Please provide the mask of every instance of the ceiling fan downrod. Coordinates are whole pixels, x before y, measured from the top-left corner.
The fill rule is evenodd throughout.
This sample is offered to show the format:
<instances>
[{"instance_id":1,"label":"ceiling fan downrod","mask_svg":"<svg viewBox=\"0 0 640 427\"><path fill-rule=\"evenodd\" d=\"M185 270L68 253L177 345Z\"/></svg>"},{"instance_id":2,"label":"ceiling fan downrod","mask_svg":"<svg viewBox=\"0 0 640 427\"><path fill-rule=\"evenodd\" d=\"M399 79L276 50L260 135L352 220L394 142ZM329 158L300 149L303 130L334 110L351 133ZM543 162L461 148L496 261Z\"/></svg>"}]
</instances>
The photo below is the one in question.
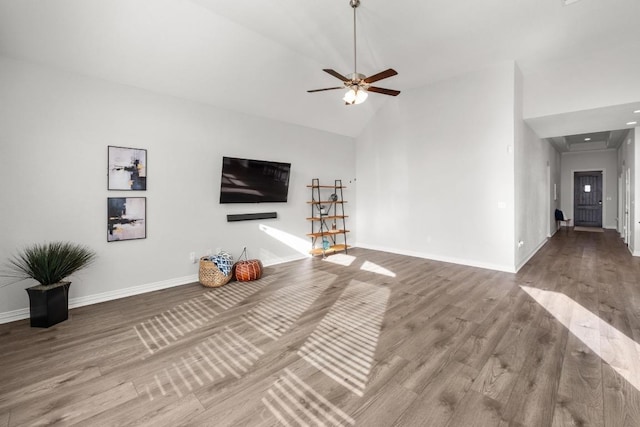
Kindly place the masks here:
<instances>
[{"instance_id":1,"label":"ceiling fan downrod","mask_svg":"<svg viewBox=\"0 0 640 427\"><path fill-rule=\"evenodd\" d=\"M350 5L353 9L353 30L354 50L353 48L354 54L354 75L357 75L357 55L356 32L356 10L357 8L360 4L360 0L350 0Z\"/></svg>"}]
</instances>

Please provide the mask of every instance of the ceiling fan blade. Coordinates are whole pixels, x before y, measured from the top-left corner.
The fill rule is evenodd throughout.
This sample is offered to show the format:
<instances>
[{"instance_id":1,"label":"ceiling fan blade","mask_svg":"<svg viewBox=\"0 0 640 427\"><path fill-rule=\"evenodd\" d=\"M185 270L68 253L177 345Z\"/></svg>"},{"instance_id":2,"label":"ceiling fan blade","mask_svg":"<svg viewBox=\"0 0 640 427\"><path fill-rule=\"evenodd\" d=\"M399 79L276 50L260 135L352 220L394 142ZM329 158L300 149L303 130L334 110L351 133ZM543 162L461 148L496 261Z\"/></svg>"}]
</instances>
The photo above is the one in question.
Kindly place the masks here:
<instances>
[{"instance_id":1,"label":"ceiling fan blade","mask_svg":"<svg viewBox=\"0 0 640 427\"><path fill-rule=\"evenodd\" d=\"M371 86L366 91L373 92L392 96L396 96L400 94L400 91L396 90L382 88Z\"/></svg>"},{"instance_id":2,"label":"ceiling fan blade","mask_svg":"<svg viewBox=\"0 0 640 427\"><path fill-rule=\"evenodd\" d=\"M339 87L326 88L320 89L310 90L306 91L309 93L323 91L339 89L344 89L344 86Z\"/></svg>"},{"instance_id":3,"label":"ceiling fan blade","mask_svg":"<svg viewBox=\"0 0 640 427\"><path fill-rule=\"evenodd\" d=\"M331 69L323 69L325 72L339 79L344 82L351 82L351 80L342 75L335 71Z\"/></svg>"},{"instance_id":4,"label":"ceiling fan blade","mask_svg":"<svg viewBox=\"0 0 640 427\"><path fill-rule=\"evenodd\" d=\"M364 82L368 84L399 74L396 71L390 68L386 70L369 77L364 79Z\"/></svg>"}]
</instances>

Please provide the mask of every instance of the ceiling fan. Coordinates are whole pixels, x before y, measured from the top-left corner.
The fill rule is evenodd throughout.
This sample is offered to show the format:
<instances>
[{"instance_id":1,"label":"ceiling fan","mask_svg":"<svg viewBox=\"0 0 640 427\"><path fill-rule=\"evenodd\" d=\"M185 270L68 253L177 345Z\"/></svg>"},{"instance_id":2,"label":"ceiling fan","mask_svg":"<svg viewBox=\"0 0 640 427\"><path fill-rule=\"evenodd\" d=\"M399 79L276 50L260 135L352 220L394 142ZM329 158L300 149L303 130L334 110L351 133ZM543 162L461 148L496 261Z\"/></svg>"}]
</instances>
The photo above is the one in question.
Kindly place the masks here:
<instances>
[{"instance_id":1,"label":"ceiling fan","mask_svg":"<svg viewBox=\"0 0 640 427\"><path fill-rule=\"evenodd\" d=\"M320 89L308 90L309 93L331 90L344 89L348 89L343 99L346 105L361 104L367 97L369 92L373 92L393 96L399 95L401 91L371 86L371 84L378 81L399 74L391 68L368 77L357 72L356 28L356 9L360 4L360 0L349 0L349 4L353 8L354 36L354 72L346 77L332 69L322 69L327 73L337 78L343 82L342 86Z\"/></svg>"}]
</instances>

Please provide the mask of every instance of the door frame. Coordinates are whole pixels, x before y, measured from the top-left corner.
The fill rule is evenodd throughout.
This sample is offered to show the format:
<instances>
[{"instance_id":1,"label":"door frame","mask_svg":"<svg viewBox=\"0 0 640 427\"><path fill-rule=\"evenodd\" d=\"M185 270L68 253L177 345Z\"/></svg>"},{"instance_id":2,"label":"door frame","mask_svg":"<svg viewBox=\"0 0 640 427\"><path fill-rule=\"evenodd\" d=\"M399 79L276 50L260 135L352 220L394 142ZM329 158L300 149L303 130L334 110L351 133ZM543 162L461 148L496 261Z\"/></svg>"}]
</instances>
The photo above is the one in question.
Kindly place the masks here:
<instances>
[{"instance_id":1,"label":"door frame","mask_svg":"<svg viewBox=\"0 0 640 427\"><path fill-rule=\"evenodd\" d=\"M606 170L598 167L592 168L571 169L570 184L571 203L572 209L572 220L576 221L575 220L575 195L574 191L575 187L575 172L600 172L602 175L602 228L606 229L605 225L606 211Z\"/></svg>"},{"instance_id":2,"label":"door frame","mask_svg":"<svg viewBox=\"0 0 640 427\"><path fill-rule=\"evenodd\" d=\"M618 204L617 227L617 231L620 237L624 239L623 226L624 228L624 193L625 189L624 185L624 168L623 171L619 174L618 179L618 188L617 186L618 194Z\"/></svg>"},{"instance_id":3,"label":"door frame","mask_svg":"<svg viewBox=\"0 0 640 427\"><path fill-rule=\"evenodd\" d=\"M554 190L551 186L551 172L550 163L551 162L547 161L546 176L546 181L547 187L550 191L549 197L546 198L546 202L545 207L547 213L545 227L546 225L546 233L547 238L551 237L551 227L553 211L551 209L552 204L551 199L553 198L554 202L552 203L556 204L557 197Z\"/></svg>"},{"instance_id":4,"label":"door frame","mask_svg":"<svg viewBox=\"0 0 640 427\"><path fill-rule=\"evenodd\" d=\"M631 224L630 211L631 205L630 200L631 190L630 192L631 184L631 169L626 167L625 174L625 187L624 226L624 241L629 247L630 239L630 230Z\"/></svg>"}]
</instances>

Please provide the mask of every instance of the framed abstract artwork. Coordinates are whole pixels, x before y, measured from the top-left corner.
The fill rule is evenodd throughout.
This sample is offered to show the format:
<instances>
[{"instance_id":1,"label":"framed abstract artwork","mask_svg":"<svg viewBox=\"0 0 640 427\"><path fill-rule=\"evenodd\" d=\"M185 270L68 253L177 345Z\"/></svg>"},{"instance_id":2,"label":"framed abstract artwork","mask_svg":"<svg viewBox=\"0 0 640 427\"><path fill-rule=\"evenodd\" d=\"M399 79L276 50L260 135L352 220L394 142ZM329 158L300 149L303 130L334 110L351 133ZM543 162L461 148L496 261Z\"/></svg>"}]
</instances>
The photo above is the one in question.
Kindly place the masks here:
<instances>
[{"instance_id":1,"label":"framed abstract artwork","mask_svg":"<svg viewBox=\"0 0 640 427\"><path fill-rule=\"evenodd\" d=\"M112 146L108 146L108 190L119 190L142 191L147 190L147 149L140 149Z\"/></svg>"},{"instance_id":2,"label":"framed abstract artwork","mask_svg":"<svg viewBox=\"0 0 640 427\"><path fill-rule=\"evenodd\" d=\"M146 239L146 197L114 197L108 199L108 209L107 242L140 239Z\"/></svg>"}]
</instances>

